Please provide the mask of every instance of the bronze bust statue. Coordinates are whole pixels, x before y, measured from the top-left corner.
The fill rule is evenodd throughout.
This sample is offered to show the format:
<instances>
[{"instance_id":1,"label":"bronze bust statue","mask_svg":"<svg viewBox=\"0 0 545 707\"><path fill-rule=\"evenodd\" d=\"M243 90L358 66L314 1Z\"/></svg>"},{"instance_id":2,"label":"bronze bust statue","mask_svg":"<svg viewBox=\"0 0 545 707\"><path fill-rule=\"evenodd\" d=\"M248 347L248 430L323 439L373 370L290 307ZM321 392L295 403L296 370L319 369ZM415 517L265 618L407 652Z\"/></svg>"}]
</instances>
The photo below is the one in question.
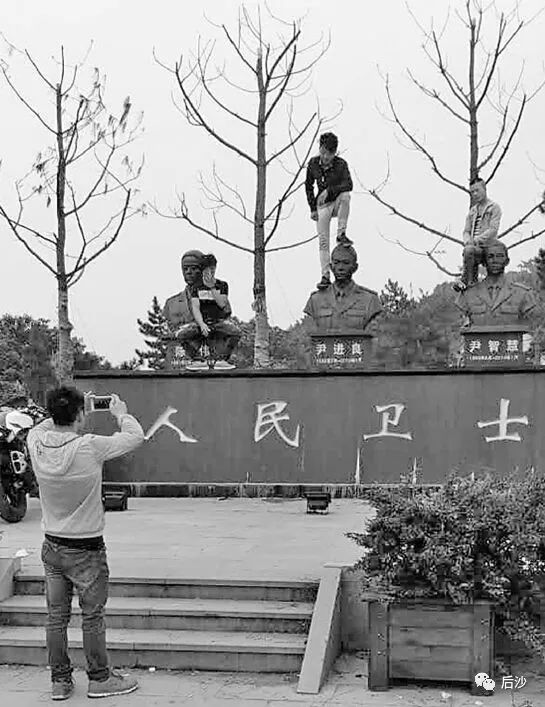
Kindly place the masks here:
<instances>
[{"instance_id":1,"label":"bronze bust statue","mask_svg":"<svg viewBox=\"0 0 545 707\"><path fill-rule=\"evenodd\" d=\"M535 307L537 303L535 296L531 289L522 284L508 281L505 275L505 270L509 262L507 247L500 241L495 240L485 247L484 259L487 275L483 280L469 287L459 294L456 303L458 307L466 317L468 324L472 326L509 325L524 324L528 315Z\"/></svg>"},{"instance_id":2,"label":"bronze bust statue","mask_svg":"<svg viewBox=\"0 0 545 707\"><path fill-rule=\"evenodd\" d=\"M377 293L354 282L353 275L358 267L356 250L350 245L338 245L331 253L331 267L334 277L334 282L324 289L320 289L312 293L304 309L305 314L312 320L315 332L324 333L329 332L358 331L363 332L369 325L383 310Z\"/></svg>"}]
</instances>

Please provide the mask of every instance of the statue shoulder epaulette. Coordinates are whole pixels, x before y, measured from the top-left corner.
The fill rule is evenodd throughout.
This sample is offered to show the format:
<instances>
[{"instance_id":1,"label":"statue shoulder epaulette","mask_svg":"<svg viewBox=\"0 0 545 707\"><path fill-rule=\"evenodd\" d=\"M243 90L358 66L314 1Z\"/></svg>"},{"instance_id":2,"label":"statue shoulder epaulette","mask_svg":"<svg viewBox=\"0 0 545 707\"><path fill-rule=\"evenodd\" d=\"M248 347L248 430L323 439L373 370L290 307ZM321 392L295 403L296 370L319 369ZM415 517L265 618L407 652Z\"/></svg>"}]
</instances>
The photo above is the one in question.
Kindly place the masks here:
<instances>
[{"instance_id":1,"label":"statue shoulder epaulette","mask_svg":"<svg viewBox=\"0 0 545 707\"><path fill-rule=\"evenodd\" d=\"M360 291L365 292L370 294L378 296L378 292L364 286L358 284L357 287L359 292Z\"/></svg>"}]
</instances>

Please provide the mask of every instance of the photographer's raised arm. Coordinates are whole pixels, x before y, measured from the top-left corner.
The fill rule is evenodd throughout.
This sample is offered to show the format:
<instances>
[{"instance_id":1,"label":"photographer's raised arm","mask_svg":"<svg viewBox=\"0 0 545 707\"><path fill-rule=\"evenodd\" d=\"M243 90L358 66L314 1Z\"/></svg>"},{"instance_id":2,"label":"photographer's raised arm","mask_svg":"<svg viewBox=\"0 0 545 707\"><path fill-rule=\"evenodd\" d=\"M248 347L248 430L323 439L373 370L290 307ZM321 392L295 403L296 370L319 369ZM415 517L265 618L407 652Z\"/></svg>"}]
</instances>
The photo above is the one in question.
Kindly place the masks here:
<instances>
[{"instance_id":1,"label":"photographer's raised arm","mask_svg":"<svg viewBox=\"0 0 545 707\"><path fill-rule=\"evenodd\" d=\"M101 461L105 461L116 458L136 449L144 440L144 433L142 427L135 417L128 413L126 404L116 395L112 395L112 400L109 408L112 415L116 418L121 429L117 432L110 436L94 435L90 435L90 442L97 458Z\"/></svg>"}]
</instances>

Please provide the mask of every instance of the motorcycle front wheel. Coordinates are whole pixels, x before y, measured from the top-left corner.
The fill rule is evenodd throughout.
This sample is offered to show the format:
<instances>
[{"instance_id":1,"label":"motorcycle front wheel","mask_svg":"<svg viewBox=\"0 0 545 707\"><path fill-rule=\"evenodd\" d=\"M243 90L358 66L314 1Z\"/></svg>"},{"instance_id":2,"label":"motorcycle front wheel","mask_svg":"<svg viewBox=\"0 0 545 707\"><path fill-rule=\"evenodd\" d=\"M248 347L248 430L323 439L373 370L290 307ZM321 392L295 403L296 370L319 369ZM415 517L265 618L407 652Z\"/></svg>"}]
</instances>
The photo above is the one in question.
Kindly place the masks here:
<instances>
[{"instance_id":1,"label":"motorcycle front wheel","mask_svg":"<svg viewBox=\"0 0 545 707\"><path fill-rule=\"evenodd\" d=\"M0 517L7 522L12 523L20 522L25 516L27 509L27 496L26 491L22 489L15 491L7 491L0 482Z\"/></svg>"}]
</instances>

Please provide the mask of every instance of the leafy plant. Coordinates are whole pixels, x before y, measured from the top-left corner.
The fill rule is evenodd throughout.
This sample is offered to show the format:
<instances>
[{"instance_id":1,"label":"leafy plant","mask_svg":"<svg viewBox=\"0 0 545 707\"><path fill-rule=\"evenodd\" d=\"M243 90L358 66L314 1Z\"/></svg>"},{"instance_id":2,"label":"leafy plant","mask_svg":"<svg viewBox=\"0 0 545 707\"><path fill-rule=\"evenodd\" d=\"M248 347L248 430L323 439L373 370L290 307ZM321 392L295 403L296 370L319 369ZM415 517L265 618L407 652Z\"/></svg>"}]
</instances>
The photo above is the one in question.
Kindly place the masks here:
<instances>
[{"instance_id":1,"label":"leafy plant","mask_svg":"<svg viewBox=\"0 0 545 707\"><path fill-rule=\"evenodd\" d=\"M464 604L486 599L494 604L498 626L513 639L522 641L545 662L545 644L535 620L537 599L545 578L545 476L533 468L523 473L515 472L503 478L490 474L463 476L454 471L441 488L428 489L417 486L416 479L406 480L393 489L377 488L369 491L369 499L376 509L376 515L369 523L365 533L348 533L349 537L364 549L364 554L355 567L364 571L366 589L392 600L409 597L441 598L456 604Z\"/></svg>"}]
</instances>

